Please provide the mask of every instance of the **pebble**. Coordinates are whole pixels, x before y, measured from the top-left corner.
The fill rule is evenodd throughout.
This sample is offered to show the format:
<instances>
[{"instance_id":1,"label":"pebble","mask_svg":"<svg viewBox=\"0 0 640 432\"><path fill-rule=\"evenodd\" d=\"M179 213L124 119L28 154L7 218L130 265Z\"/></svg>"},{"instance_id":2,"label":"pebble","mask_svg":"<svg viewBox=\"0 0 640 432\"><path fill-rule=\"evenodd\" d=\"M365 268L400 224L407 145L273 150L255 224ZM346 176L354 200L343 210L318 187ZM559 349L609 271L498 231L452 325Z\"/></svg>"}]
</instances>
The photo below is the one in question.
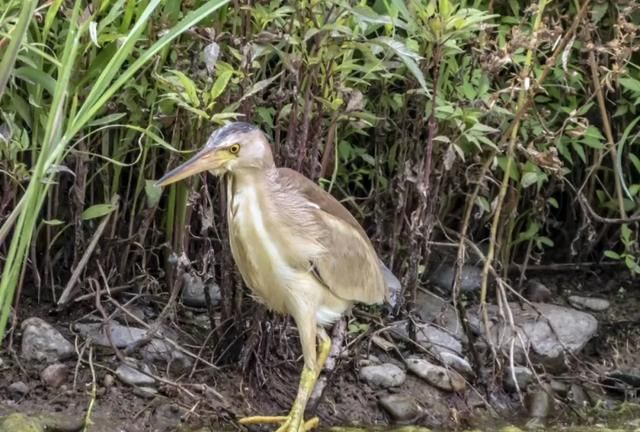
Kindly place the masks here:
<instances>
[{"instance_id":1,"label":"pebble","mask_svg":"<svg viewBox=\"0 0 640 432\"><path fill-rule=\"evenodd\" d=\"M201 277L192 275L186 274L184 276L184 286L182 290L182 301L185 305L193 307L206 307L205 287L208 289L212 305L218 304L221 300L221 292L220 287L216 283L210 282L204 283Z\"/></svg>"},{"instance_id":2,"label":"pebble","mask_svg":"<svg viewBox=\"0 0 640 432\"><path fill-rule=\"evenodd\" d=\"M15 399L16 399L20 398L24 396L28 393L30 389L29 388L25 383L21 381L17 381L17 382L12 383L7 389L10 395Z\"/></svg>"},{"instance_id":3,"label":"pebble","mask_svg":"<svg viewBox=\"0 0 640 432\"><path fill-rule=\"evenodd\" d=\"M503 378L503 384L506 391L511 392L516 392L520 389L520 392L524 392L527 386L532 380L534 376L533 372L529 368L521 366L515 366L512 368L510 366L504 369ZM517 387L515 386L517 381Z\"/></svg>"},{"instance_id":4,"label":"pebble","mask_svg":"<svg viewBox=\"0 0 640 432\"><path fill-rule=\"evenodd\" d=\"M116 370L116 374L119 379L125 383L134 386L149 386L155 384L155 379L147 374L152 374L150 369L146 364L142 368L143 373L129 364L123 363ZM134 359L126 359L132 362L132 364L136 364Z\"/></svg>"},{"instance_id":5,"label":"pebble","mask_svg":"<svg viewBox=\"0 0 640 432\"><path fill-rule=\"evenodd\" d=\"M399 367L391 363L384 363L380 365L365 366L360 371L360 379L361 379L371 385L383 388L395 387L403 384L406 379L406 372Z\"/></svg>"},{"instance_id":6,"label":"pebble","mask_svg":"<svg viewBox=\"0 0 640 432\"><path fill-rule=\"evenodd\" d=\"M399 394L392 394L382 397L379 402L381 406L390 416L395 422L402 423L414 421L422 412L421 407L413 397Z\"/></svg>"},{"instance_id":7,"label":"pebble","mask_svg":"<svg viewBox=\"0 0 640 432\"><path fill-rule=\"evenodd\" d=\"M73 345L57 330L40 318L32 317L23 321L21 326L22 330L21 356L26 360L48 363L53 363L73 356L75 352Z\"/></svg>"},{"instance_id":8,"label":"pebble","mask_svg":"<svg viewBox=\"0 0 640 432\"><path fill-rule=\"evenodd\" d=\"M41 372L40 376L43 382L48 386L53 388L57 388L63 385L67 379L68 369L66 365L60 363L56 363L48 366Z\"/></svg>"},{"instance_id":9,"label":"pebble","mask_svg":"<svg viewBox=\"0 0 640 432\"><path fill-rule=\"evenodd\" d=\"M104 376L103 383L104 387L108 388L114 385L114 379L113 375L109 374L107 374Z\"/></svg>"},{"instance_id":10,"label":"pebble","mask_svg":"<svg viewBox=\"0 0 640 432\"><path fill-rule=\"evenodd\" d=\"M579 296L570 296L568 299L569 303L574 307L581 309L587 309L593 311L599 312L607 310L610 306L610 302L608 300L600 298L585 297Z\"/></svg>"},{"instance_id":11,"label":"pebble","mask_svg":"<svg viewBox=\"0 0 640 432\"><path fill-rule=\"evenodd\" d=\"M158 393L158 390L152 387L143 386L141 387L135 387L133 388L133 392L134 394L143 398L148 399L155 397Z\"/></svg>"},{"instance_id":12,"label":"pebble","mask_svg":"<svg viewBox=\"0 0 640 432\"><path fill-rule=\"evenodd\" d=\"M105 347L111 347L111 341L117 348L124 348L146 337L146 329L126 326L115 323L108 323L111 339L110 341L104 325L100 323L79 323L75 325L75 329L83 336L91 339L93 343Z\"/></svg>"},{"instance_id":13,"label":"pebble","mask_svg":"<svg viewBox=\"0 0 640 432\"><path fill-rule=\"evenodd\" d=\"M466 386L466 382L462 376L456 372L431 363L425 359L412 357L406 360L406 364L409 371L410 371L430 384L442 390L449 391L460 392L464 390Z\"/></svg>"},{"instance_id":14,"label":"pebble","mask_svg":"<svg viewBox=\"0 0 640 432\"><path fill-rule=\"evenodd\" d=\"M525 405L527 408L527 412L530 418L535 419L543 419L548 417L553 408L553 402L552 398L547 391L540 389L529 393L525 397Z\"/></svg>"},{"instance_id":15,"label":"pebble","mask_svg":"<svg viewBox=\"0 0 640 432\"><path fill-rule=\"evenodd\" d=\"M550 302L553 296L551 290L545 285L537 280L533 279L528 282L524 291L523 296L528 300L532 302Z\"/></svg>"},{"instance_id":16,"label":"pebble","mask_svg":"<svg viewBox=\"0 0 640 432\"><path fill-rule=\"evenodd\" d=\"M469 378L475 376L475 373L470 363L466 359L447 351L441 351L438 356L443 365L447 367L452 368L463 375Z\"/></svg>"},{"instance_id":17,"label":"pebble","mask_svg":"<svg viewBox=\"0 0 640 432\"><path fill-rule=\"evenodd\" d=\"M165 341L160 339L154 338L142 348L141 352L144 359L149 362L159 362L165 364L169 364L171 371L178 374L189 370L193 364L193 360L182 352L174 348L172 345Z\"/></svg>"}]
</instances>

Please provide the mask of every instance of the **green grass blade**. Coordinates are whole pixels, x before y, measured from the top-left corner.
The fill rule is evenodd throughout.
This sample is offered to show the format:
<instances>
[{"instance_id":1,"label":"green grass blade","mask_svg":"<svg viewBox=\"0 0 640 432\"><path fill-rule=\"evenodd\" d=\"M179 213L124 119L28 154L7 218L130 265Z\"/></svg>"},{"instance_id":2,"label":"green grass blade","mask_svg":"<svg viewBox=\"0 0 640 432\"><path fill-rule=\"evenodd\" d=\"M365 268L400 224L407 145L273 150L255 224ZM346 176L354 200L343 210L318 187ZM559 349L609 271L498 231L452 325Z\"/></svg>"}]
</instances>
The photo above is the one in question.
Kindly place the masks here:
<instances>
[{"instance_id":1,"label":"green grass blade","mask_svg":"<svg viewBox=\"0 0 640 432\"><path fill-rule=\"evenodd\" d=\"M9 79L12 74L17 55L27 32L28 26L36 6L37 0L24 0L20 14L17 22L11 33L10 41L6 49L2 54L2 59L0 62L0 100L1 100Z\"/></svg>"}]
</instances>

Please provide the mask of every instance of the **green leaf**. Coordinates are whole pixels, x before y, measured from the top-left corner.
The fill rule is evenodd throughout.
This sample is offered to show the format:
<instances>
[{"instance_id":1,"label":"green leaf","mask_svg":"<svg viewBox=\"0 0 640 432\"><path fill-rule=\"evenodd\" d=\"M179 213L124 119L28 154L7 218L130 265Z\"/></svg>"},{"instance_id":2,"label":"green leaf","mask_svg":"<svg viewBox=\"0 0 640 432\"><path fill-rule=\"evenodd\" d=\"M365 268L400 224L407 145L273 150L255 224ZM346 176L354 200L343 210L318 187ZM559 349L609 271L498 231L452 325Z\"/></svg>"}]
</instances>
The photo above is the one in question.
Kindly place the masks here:
<instances>
[{"instance_id":1,"label":"green leaf","mask_svg":"<svg viewBox=\"0 0 640 432\"><path fill-rule=\"evenodd\" d=\"M525 173L524 173L521 179L521 185L525 188L526 188L538 182L538 173L534 172L527 172Z\"/></svg>"},{"instance_id":2,"label":"green leaf","mask_svg":"<svg viewBox=\"0 0 640 432\"><path fill-rule=\"evenodd\" d=\"M233 74L233 69L229 68L224 68L226 69L220 71L211 89L210 94L212 102L216 100L225 90ZM217 66L220 67L220 65Z\"/></svg>"},{"instance_id":3,"label":"green leaf","mask_svg":"<svg viewBox=\"0 0 640 432\"><path fill-rule=\"evenodd\" d=\"M585 132L584 136L579 140L584 143L590 147L599 150L604 148L604 137L598 128L592 125L590 125Z\"/></svg>"},{"instance_id":4,"label":"green leaf","mask_svg":"<svg viewBox=\"0 0 640 432\"><path fill-rule=\"evenodd\" d=\"M101 118L95 120L89 123L88 126L92 127L105 125L111 123L115 122L120 119L127 115L127 113L114 113L105 116Z\"/></svg>"},{"instance_id":5,"label":"green leaf","mask_svg":"<svg viewBox=\"0 0 640 432\"><path fill-rule=\"evenodd\" d=\"M150 208L156 207L158 204L162 195L162 188L155 185L155 180L145 180L145 192L147 200L147 206Z\"/></svg>"},{"instance_id":6,"label":"green leaf","mask_svg":"<svg viewBox=\"0 0 640 432\"><path fill-rule=\"evenodd\" d=\"M50 220L43 220L43 223L50 226L55 226L59 225L64 224L64 221L57 219L52 219Z\"/></svg>"},{"instance_id":7,"label":"green leaf","mask_svg":"<svg viewBox=\"0 0 640 432\"><path fill-rule=\"evenodd\" d=\"M411 73L421 86L426 95L430 95L424 76L417 63L423 57L412 51L405 45L401 42L388 37L382 36L371 40L371 43L373 43L385 46L391 49L405 64Z\"/></svg>"},{"instance_id":8,"label":"green leaf","mask_svg":"<svg viewBox=\"0 0 640 432\"><path fill-rule=\"evenodd\" d=\"M620 78L618 81L624 88L631 91L635 93L640 93L640 81L632 78Z\"/></svg>"},{"instance_id":9,"label":"green leaf","mask_svg":"<svg viewBox=\"0 0 640 432\"><path fill-rule=\"evenodd\" d=\"M549 204L551 206L557 209L559 206L558 202L555 198L551 197L547 199L547 201Z\"/></svg>"},{"instance_id":10,"label":"green leaf","mask_svg":"<svg viewBox=\"0 0 640 432\"><path fill-rule=\"evenodd\" d=\"M549 247L553 247L554 246L554 242L549 238L545 236L541 236L536 239L536 240L538 243Z\"/></svg>"},{"instance_id":11,"label":"green leaf","mask_svg":"<svg viewBox=\"0 0 640 432\"><path fill-rule=\"evenodd\" d=\"M621 259L621 256L617 253L613 251L609 250L608 250L604 252L604 254L605 256L611 259L617 260Z\"/></svg>"},{"instance_id":12,"label":"green leaf","mask_svg":"<svg viewBox=\"0 0 640 432\"><path fill-rule=\"evenodd\" d=\"M526 231L519 233L519 234L516 241L518 243L524 241L530 240L538 234L540 227L540 225L536 222L530 222L530 223Z\"/></svg>"},{"instance_id":13,"label":"green leaf","mask_svg":"<svg viewBox=\"0 0 640 432\"><path fill-rule=\"evenodd\" d=\"M81 220L88 220L104 216L109 214L114 211L116 207L112 204L108 203L102 204L97 204L85 209L81 215Z\"/></svg>"},{"instance_id":14,"label":"green leaf","mask_svg":"<svg viewBox=\"0 0 640 432\"><path fill-rule=\"evenodd\" d=\"M622 239L625 244L628 244L630 241L632 233L631 229L629 228L627 224L623 224L621 227L621 233Z\"/></svg>"},{"instance_id":15,"label":"green leaf","mask_svg":"<svg viewBox=\"0 0 640 432\"><path fill-rule=\"evenodd\" d=\"M634 166L638 173L640 173L640 158L634 154L633 153L629 153L628 156L630 160Z\"/></svg>"},{"instance_id":16,"label":"green leaf","mask_svg":"<svg viewBox=\"0 0 640 432\"><path fill-rule=\"evenodd\" d=\"M190 103L192 105L195 107L200 107L200 102L197 92L197 88L195 84L187 75L180 71L176 70L170 71L178 78L182 86L186 92Z\"/></svg>"}]
</instances>

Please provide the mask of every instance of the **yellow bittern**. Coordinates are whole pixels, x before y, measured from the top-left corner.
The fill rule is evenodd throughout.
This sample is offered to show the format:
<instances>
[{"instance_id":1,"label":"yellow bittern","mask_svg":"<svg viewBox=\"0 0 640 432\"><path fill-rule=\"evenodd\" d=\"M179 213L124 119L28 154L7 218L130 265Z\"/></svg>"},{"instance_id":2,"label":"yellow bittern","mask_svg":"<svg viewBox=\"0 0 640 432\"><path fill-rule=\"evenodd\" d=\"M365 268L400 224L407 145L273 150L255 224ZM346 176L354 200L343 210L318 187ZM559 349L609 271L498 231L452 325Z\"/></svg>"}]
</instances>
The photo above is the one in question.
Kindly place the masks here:
<instances>
[{"instance_id":1,"label":"yellow bittern","mask_svg":"<svg viewBox=\"0 0 640 432\"><path fill-rule=\"evenodd\" d=\"M345 207L312 181L294 170L276 167L268 140L260 129L248 123L236 122L225 125L212 133L203 149L190 159L161 178L156 184L164 186L200 172L207 171L226 179L228 228L232 255L246 284L269 309L292 316L298 328L304 359L298 393L288 417L250 417L240 420L241 424L282 423L279 432L303 432L317 425L318 418L305 422L303 417L306 405L330 350L331 341L323 327L334 323L357 302L369 304L380 303L391 294L388 286L399 282L378 257L366 233ZM320 340L316 354L316 338Z\"/></svg>"}]
</instances>

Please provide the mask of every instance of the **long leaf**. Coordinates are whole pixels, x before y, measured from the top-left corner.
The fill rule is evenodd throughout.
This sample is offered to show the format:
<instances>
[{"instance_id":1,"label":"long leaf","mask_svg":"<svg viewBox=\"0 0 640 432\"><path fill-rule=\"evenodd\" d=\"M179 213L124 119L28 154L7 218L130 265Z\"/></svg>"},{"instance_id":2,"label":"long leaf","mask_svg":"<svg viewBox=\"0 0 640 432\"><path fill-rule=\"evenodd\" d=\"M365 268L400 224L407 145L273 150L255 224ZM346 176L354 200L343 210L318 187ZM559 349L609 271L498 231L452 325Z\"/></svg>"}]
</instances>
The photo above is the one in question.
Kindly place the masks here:
<instances>
[{"instance_id":1,"label":"long leaf","mask_svg":"<svg viewBox=\"0 0 640 432\"><path fill-rule=\"evenodd\" d=\"M17 22L10 36L10 41L6 49L2 54L2 60L0 63L0 100L2 99L7 83L12 73L17 56L19 50L25 37L28 27L30 21L36 6L38 0L24 0L22 6L21 12Z\"/></svg>"}]
</instances>

